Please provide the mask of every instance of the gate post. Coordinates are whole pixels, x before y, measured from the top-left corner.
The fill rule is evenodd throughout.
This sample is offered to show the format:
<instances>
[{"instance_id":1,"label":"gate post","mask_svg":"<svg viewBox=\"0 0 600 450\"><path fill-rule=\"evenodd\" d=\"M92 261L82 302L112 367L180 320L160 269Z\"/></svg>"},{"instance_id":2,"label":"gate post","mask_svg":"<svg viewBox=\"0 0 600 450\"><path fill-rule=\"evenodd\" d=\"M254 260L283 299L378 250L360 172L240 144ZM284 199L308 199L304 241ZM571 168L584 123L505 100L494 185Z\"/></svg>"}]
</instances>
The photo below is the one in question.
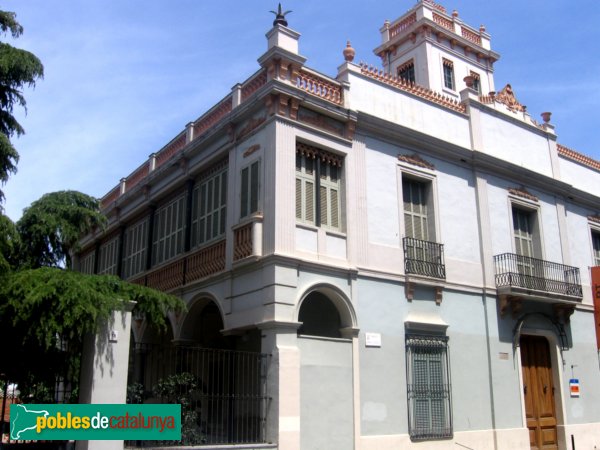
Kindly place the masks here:
<instances>
[{"instance_id":1,"label":"gate post","mask_svg":"<svg viewBox=\"0 0 600 450\"><path fill-rule=\"evenodd\" d=\"M136 302L126 302L123 310L114 311L108 321L100 326L98 332L85 338L81 363L80 394L79 399L80 403L93 404L122 404L126 403L131 324L131 312ZM123 449L124 441L77 441L76 450L110 450Z\"/></svg>"}]
</instances>

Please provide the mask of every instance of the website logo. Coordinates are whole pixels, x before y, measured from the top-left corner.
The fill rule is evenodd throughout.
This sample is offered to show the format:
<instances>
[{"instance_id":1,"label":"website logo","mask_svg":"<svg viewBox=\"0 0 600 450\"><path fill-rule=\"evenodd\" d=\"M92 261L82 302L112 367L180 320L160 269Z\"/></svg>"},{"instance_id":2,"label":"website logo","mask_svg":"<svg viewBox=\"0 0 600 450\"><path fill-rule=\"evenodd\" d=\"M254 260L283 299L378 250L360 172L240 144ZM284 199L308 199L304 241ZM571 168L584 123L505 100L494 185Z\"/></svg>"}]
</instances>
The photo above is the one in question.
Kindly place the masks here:
<instances>
[{"instance_id":1,"label":"website logo","mask_svg":"<svg viewBox=\"0 0 600 450\"><path fill-rule=\"evenodd\" d=\"M151 404L143 405L109 404L14 404L10 408L10 438L14 440L181 440L181 404Z\"/></svg>"}]
</instances>

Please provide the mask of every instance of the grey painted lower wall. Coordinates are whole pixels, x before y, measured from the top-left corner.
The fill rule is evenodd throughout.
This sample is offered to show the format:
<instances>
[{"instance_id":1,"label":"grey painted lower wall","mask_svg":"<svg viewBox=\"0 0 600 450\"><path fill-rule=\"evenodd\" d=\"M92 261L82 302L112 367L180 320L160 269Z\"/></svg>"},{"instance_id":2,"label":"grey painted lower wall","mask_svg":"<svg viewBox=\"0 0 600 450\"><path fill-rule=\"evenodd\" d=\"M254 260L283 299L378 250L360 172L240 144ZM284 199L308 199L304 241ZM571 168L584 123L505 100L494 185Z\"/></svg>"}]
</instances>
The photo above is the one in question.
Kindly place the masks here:
<instances>
[{"instance_id":1,"label":"grey painted lower wall","mask_svg":"<svg viewBox=\"0 0 600 450\"><path fill-rule=\"evenodd\" d=\"M447 325L446 333L449 338L452 392L453 429L456 434L488 430L512 430L525 429L523 409L520 356L520 348L513 348L513 335L517 320L525 314L542 312L549 317L554 318L551 305L538 302L527 302L517 316L513 318L510 311L501 317L496 296L485 296L481 294L444 290L441 305L435 304L434 288L416 287L412 301L407 300L403 283L359 277L357 283L357 312L360 331L359 344L361 435L366 437L404 435L408 434L405 349L405 321L413 316L432 317ZM600 423L600 373L598 353L595 348L593 313L578 309L565 326L570 348L561 353L557 332L551 321L534 313L525 320L521 333L545 336L549 340L553 361L554 384L556 391L556 412L559 426ZM580 379L582 397L572 398L569 392L569 381L572 377ZM377 333L381 335L381 347L366 347L365 333ZM503 433L490 434L490 446L497 445L502 446Z\"/></svg>"},{"instance_id":2,"label":"grey painted lower wall","mask_svg":"<svg viewBox=\"0 0 600 450\"><path fill-rule=\"evenodd\" d=\"M298 345L300 356L301 415L300 422L301 433L300 444L301 450L350 450L354 448L352 358L352 343L348 340L339 340L322 338L298 337Z\"/></svg>"}]
</instances>

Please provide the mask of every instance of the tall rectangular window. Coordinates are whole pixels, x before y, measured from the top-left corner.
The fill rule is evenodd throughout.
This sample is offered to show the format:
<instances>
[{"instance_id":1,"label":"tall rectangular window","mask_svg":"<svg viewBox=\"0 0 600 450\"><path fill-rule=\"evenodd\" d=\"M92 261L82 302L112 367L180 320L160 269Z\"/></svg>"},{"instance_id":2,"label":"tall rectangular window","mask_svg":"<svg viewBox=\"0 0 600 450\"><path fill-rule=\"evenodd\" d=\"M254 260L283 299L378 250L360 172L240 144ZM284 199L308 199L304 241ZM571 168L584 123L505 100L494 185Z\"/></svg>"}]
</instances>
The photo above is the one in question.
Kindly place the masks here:
<instances>
[{"instance_id":1,"label":"tall rectangular window","mask_svg":"<svg viewBox=\"0 0 600 450\"><path fill-rule=\"evenodd\" d=\"M431 183L402 176L403 202L405 230L405 235L408 237L426 241L435 240L433 229L433 206L430 198L431 192Z\"/></svg>"},{"instance_id":2,"label":"tall rectangular window","mask_svg":"<svg viewBox=\"0 0 600 450\"><path fill-rule=\"evenodd\" d=\"M594 266L600 266L600 231L592 231L592 240L593 250Z\"/></svg>"},{"instance_id":3,"label":"tall rectangular window","mask_svg":"<svg viewBox=\"0 0 600 450\"><path fill-rule=\"evenodd\" d=\"M123 257L123 278L126 279L144 271L146 267L146 252L148 236L148 217L127 227L124 234Z\"/></svg>"},{"instance_id":4,"label":"tall rectangular window","mask_svg":"<svg viewBox=\"0 0 600 450\"><path fill-rule=\"evenodd\" d=\"M92 251L80 257L79 268L79 272L86 274L94 274L95 255L96 255L95 251Z\"/></svg>"},{"instance_id":5,"label":"tall rectangular window","mask_svg":"<svg viewBox=\"0 0 600 450\"><path fill-rule=\"evenodd\" d=\"M174 257L183 252L184 244L185 212L185 195L180 195L155 211L154 220L153 241L152 248L152 264L155 265L166 261Z\"/></svg>"},{"instance_id":6,"label":"tall rectangular window","mask_svg":"<svg viewBox=\"0 0 600 450\"><path fill-rule=\"evenodd\" d=\"M473 78L473 88L480 96L482 93L481 86L481 82L480 75L475 72L470 71L470 74Z\"/></svg>"},{"instance_id":7,"label":"tall rectangular window","mask_svg":"<svg viewBox=\"0 0 600 450\"><path fill-rule=\"evenodd\" d=\"M453 62L444 58L443 61L443 66L444 86L449 89L455 90L455 82L454 77Z\"/></svg>"},{"instance_id":8,"label":"tall rectangular window","mask_svg":"<svg viewBox=\"0 0 600 450\"><path fill-rule=\"evenodd\" d=\"M259 189L260 185L259 181L260 171L260 161L255 161L248 167L243 168L241 172L241 195L240 218L242 218L259 211Z\"/></svg>"},{"instance_id":9,"label":"tall rectangular window","mask_svg":"<svg viewBox=\"0 0 600 450\"><path fill-rule=\"evenodd\" d=\"M118 246L119 238L118 236L100 245L99 254L98 274L104 274L115 275L117 274L118 260Z\"/></svg>"},{"instance_id":10,"label":"tall rectangular window","mask_svg":"<svg viewBox=\"0 0 600 450\"><path fill-rule=\"evenodd\" d=\"M225 234L226 222L227 188L227 167L223 162L205 173L193 190L192 201L191 238L191 246L195 247L219 238Z\"/></svg>"},{"instance_id":11,"label":"tall rectangular window","mask_svg":"<svg viewBox=\"0 0 600 450\"><path fill-rule=\"evenodd\" d=\"M405 63L398 67L397 74L398 78L403 79L403 80L411 83L415 83L415 73L414 64L413 60Z\"/></svg>"},{"instance_id":12,"label":"tall rectangular window","mask_svg":"<svg viewBox=\"0 0 600 450\"><path fill-rule=\"evenodd\" d=\"M296 158L296 218L300 221L318 226L323 226L334 229L341 229L341 178L342 158L320 149L298 142Z\"/></svg>"},{"instance_id":13,"label":"tall rectangular window","mask_svg":"<svg viewBox=\"0 0 600 450\"><path fill-rule=\"evenodd\" d=\"M515 242L515 250L518 255L529 257L538 257L541 256L536 254L534 242L534 223L533 212L527 211L519 208L513 207L512 211L513 217L514 236Z\"/></svg>"},{"instance_id":14,"label":"tall rectangular window","mask_svg":"<svg viewBox=\"0 0 600 450\"><path fill-rule=\"evenodd\" d=\"M409 432L411 440L422 440L446 438L452 437L452 417L450 371L448 353L448 336L436 336L414 335L406 334L406 356Z\"/></svg>"}]
</instances>

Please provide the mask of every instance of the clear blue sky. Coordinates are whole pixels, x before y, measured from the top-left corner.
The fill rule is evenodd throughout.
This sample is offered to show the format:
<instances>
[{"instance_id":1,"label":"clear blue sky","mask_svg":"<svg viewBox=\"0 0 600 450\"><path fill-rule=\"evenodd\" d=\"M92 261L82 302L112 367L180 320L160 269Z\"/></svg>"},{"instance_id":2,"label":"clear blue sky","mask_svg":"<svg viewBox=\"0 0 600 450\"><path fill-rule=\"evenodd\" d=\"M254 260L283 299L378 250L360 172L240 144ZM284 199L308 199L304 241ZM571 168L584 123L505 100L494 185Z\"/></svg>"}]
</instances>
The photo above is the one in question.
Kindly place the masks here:
<instances>
[{"instance_id":1,"label":"clear blue sky","mask_svg":"<svg viewBox=\"0 0 600 450\"><path fill-rule=\"evenodd\" d=\"M17 172L4 187L6 213L15 221L21 216L22 209L45 193L74 188L99 198L174 136L258 68L257 58L266 50L265 33L270 29L277 1L139 0L4 0L2 9L15 11L26 33L13 44L34 52L45 65L45 77L34 90L27 90L28 114L17 113L27 134L14 142L21 156ZM518 98L537 121L542 111L551 111L560 143L600 160L600 50L600 1L592 0L565 1L523 0L488 1L447 0L440 2L450 11L457 9L462 19L471 26L485 25L492 38L492 48L502 55L494 68L497 89L510 82ZM307 66L334 77L348 38L357 51L356 61L365 61L380 66L372 51L380 42L379 30L385 19L394 20L415 4L415 0L340 1L291 0L283 3L284 9L290 9L289 26L302 34L299 53L308 58Z\"/></svg>"}]
</instances>

